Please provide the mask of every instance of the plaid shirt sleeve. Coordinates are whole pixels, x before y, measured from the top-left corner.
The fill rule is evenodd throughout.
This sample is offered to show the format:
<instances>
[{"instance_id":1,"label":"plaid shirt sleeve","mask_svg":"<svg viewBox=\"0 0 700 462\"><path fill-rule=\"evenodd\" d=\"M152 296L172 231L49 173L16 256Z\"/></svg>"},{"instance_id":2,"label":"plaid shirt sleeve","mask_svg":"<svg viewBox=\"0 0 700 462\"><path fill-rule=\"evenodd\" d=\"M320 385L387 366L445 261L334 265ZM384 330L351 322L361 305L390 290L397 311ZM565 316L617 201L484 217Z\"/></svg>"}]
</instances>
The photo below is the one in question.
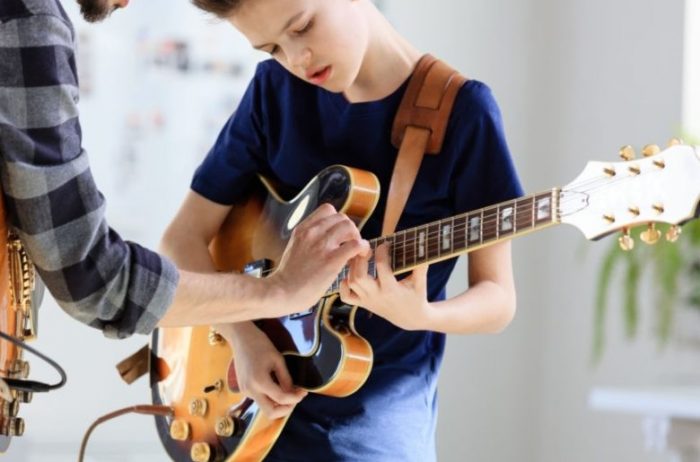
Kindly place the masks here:
<instances>
[{"instance_id":1,"label":"plaid shirt sleeve","mask_svg":"<svg viewBox=\"0 0 700 462\"><path fill-rule=\"evenodd\" d=\"M77 111L78 89L74 50L74 32L71 24L57 0L1 0L0 6L0 172L10 223L23 242L43 281L55 299L68 314L81 322L102 330L107 337L123 338L135 333L150 334L171 303L178 280L178 272L170 261L136 244L124 241L107 224L105 218L105 202L92 177L86 152L81 148L81 133Z\"/></svg>"}]
</instances>

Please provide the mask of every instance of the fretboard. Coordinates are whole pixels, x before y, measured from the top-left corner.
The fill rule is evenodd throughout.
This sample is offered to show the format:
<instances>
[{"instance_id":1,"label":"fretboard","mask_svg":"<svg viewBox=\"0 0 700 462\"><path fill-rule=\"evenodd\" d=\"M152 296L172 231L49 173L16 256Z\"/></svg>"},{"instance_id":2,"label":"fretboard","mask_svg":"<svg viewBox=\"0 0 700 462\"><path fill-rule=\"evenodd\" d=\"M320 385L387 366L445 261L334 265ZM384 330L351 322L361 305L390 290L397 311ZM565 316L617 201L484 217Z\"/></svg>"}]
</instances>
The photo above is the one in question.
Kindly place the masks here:
<instances>
[{"instance_id":1,"label":"fretboard","mask_svg":"<svg viewBox=\"0 0 700 462\"><path fill-rule=\"evenodd\" d=\"M400 274L420 265L433 263L454 257L464 253L553 225L558 222L557 207L558 189L523 197L415 227L402 230L390 235L371 240L370 245L373 251L384 242L389 243L389 252L391 264L394 274ZM346 265L327 293L337 293L341 282L347 277L349 269ZM369 274L376 278L376 266L373 257L369 263Z\"/></svg>"}]
</instances>

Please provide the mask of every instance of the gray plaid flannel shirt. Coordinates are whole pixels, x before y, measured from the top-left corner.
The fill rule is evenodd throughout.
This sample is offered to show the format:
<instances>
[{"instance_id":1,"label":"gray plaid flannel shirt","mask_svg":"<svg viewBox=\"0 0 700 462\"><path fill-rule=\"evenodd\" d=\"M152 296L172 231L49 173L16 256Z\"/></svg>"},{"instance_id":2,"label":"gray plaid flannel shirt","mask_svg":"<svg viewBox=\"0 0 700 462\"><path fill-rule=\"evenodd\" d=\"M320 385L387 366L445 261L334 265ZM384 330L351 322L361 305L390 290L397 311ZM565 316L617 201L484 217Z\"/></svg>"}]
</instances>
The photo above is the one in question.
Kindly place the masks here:
<instances>
[{"instance_id":1,"label":"gray plaid flannel shirt","mask_svg":"<svg viewBox=\"0 0 700 462\"><path fill-rule=\"evenodd\" d=\"M124 241L106 223L104 198L97 189L90 171L87 154L81 147L81 133L77 109L78 93L73 26L58 0L0 0L0 170L9 222L23 242L48 290L67 313L79 321L102 330L106 336L121 338L137 333L150 333L171 303L178 280L177 270L168 260L136 244Z\"/></svg>"}]
</instances>

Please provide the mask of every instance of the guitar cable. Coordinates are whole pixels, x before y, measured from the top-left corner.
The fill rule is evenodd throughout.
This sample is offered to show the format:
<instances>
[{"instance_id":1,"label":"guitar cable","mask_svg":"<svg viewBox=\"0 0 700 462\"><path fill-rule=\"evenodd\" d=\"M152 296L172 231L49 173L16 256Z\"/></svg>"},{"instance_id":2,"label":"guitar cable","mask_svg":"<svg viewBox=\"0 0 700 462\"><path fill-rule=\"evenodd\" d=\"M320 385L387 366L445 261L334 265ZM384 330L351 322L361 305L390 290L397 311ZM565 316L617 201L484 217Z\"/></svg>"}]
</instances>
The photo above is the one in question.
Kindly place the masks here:
<instances>
[{"instance_id":1,"label":"guitar cable","mask_svg":"<svg viewBox=\"0 0 700 462\"><path fill-rule=\"evenodd\" d=\"M30 352L54 368L60 376L59 382L52 384L30 380L7 378L0 378L5 383L12 389L27 392L48 392L60 388L65 385L67 378L65 371L58 363L27 344L23 341L0 331L0 337L22 349Z\"/></svg>"}]
</instances>

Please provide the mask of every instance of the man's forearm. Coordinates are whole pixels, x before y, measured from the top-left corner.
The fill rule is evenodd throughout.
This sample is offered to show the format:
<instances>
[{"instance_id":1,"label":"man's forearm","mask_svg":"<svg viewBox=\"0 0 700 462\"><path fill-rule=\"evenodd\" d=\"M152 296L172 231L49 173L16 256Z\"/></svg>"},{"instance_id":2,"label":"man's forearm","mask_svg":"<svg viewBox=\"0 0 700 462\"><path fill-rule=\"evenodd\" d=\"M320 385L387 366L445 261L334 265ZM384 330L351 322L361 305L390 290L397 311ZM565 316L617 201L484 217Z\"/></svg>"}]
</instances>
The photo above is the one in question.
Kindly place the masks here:
<instances>
[{"instance_id":1,"label":"man's forearm","mask_svg":"<svg viewBox=\"0 0 700 462\"><path fill-rule=\"evenodd\" d=\"M197 273L180 269L180 277L173 302L163 318L159 321L159 327L174 327L196 325L209 325L227 323L233 323L251 319L270 316L265 307L270 307L274 305L274 300L281 300L281 296L275 286L271 281L235 273Z\"/></svg>"}]
</instances>

